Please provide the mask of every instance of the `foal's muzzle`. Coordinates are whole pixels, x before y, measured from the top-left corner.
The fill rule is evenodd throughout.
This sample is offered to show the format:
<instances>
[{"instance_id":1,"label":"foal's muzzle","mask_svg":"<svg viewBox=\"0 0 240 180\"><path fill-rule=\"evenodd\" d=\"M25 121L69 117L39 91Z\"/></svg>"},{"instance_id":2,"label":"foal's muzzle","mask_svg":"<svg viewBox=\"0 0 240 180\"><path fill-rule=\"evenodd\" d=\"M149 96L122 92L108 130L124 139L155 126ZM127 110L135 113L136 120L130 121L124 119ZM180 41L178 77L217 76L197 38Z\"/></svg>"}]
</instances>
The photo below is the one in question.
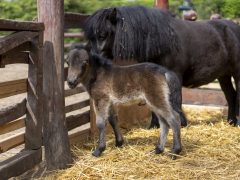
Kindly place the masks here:
<instances>
[{"instance_id":1,"label":"foal's muzzle","mask_svg":"<svg viewBox=\"0 0 240 180\"><path fill-rule=\"evenodd\" d=\"M68 79L67 81L69 88L73 89L74 88L77 86L77 80L72 80Z\"/></svg>"}]
</instances>

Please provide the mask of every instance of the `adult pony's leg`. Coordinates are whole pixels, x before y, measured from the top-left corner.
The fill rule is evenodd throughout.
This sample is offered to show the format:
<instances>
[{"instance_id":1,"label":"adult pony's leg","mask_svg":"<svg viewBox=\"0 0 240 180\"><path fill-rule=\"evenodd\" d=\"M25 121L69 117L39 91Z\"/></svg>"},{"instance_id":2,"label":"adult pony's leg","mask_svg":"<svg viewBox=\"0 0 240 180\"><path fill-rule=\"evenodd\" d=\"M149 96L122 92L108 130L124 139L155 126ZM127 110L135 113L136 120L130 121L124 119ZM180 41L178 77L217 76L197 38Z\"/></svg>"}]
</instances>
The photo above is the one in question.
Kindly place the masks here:
<instances>
[{"instance_id":1,"label":"adult pony's leg","mask_svg":"<svg viewBox=\"0 0 240 180\"><path fill-rule=\"evenodd\" d=\"M114 144L118 147L121 147L123 143L123 139L120 129L118 125L117 115L115 114L112 105L110 108L110 115L108 119L108 120L110 124L113 129L115 136L116 144Z\"/></svg>"},{"instance_id":2,"label":"adult pony's leg","mask_svg":"<svg viewBox=\"0 0 240 180\"><path fill-rule=\"evenodd\" d=\"M238 77L234 77L235 82L236 86L237 97L236 98L236 106L235 108L237 121L235 125L239 126L240 128L240 74Z\"/></svg>"},{"instance_id":3,"label":"adult pony's leg","mask_svg":"<svg viewBox=\"0 0 240 180\"><path fill-rule=\"evenodd\" d=\"M228 122L231 124L235 124L237 123L236 114L236 102L237 94L233 87L231 80L231 76L223 76L225 77L221 77L218 79L222 90L223 90L224 94L228 104Z\"/></svg>"}]
</instances>

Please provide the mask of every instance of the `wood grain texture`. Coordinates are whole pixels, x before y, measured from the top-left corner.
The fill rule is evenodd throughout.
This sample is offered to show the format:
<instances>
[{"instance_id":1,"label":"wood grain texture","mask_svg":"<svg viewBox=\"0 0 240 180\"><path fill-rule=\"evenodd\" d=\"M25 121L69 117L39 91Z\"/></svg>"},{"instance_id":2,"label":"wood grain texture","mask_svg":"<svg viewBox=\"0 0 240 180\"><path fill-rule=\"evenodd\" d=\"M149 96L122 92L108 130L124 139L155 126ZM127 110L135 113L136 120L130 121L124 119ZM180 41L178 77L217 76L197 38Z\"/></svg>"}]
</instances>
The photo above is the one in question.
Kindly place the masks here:
<instances>
[{"instance_id":1,"label":"wood grain texture","mask_svg":"<svg viewBox=\"0 0 240 180\"><path fill-rule=\"evenodd\" d=\"M42 23L36 22L22 21L8 20L0 19L0 30L3 31L43 31L44 29L44 24Z\"/></svg>"},{"instance_id":2,"label":"wood grain texture","mask_svg":"<svg viewBox=\"0 0 240 180\"><path fill-rule=\"evenodd\" d=\"M0 112L0 125L4 124L17 119L18 118L22 117L26 112L26 99L23 99L21 102L9 107L1 109Z\"/></svg>"},{"instance_id":3,"label":"wood grain texture","mask_svg":"<svg viewBox=\"0 0 240 180\"><path fill-rule=\"evenodd\" d=\"M11 132L12 131L25 127L25 118L21 118L16 120L15 120L6 124L0 126L0 135Z\"/></svg>"},{"instance_id":4,"label":"wood grain texture","mask_svg":"<svg viewBox=\"0 0 240 180\"><path fill-rule=\"evenodd\" d=\"M42 124L43 118L42 119L43 109L43 74L43 66L42 68L43 60L43 36L42 32L39 32L38 36L34 38L31 42L29 57L28 83L27 100L27 109L25 127L26 125L25 142L25 148L31 150L33 150L41 148L42 144L42 130L43 122Z\"/></svg>"},{"instance_id":5,"label":"wood grain texture","mask_svg":"<svg viewBox=\"0 0 240 180\"><path fill-rule=\"evenodd\" d=\"M21 32L14 33L9 35L2 38L0 38L0 54L6 53L8 51L14 48L15 48L20 45L30 41L39 34L38 33L38 32L25 31L21 31Z\"/></svg>"},{"instance_id":6,"label":"wood grain texture","mask_svg":"<svg viewBox=\"0 0 240 180\"><path fill-rule=\"evenodd\" d=\"M8 151L8 150L13 148L19 145L24 143L24 133L25 135L24 129L23 131L12 136L10 136L7 138L0 140L0 153Z\"/></svg>"},{"instance_id":7,"label":"wood grain texture","mask_svg":"<svg viewBox=\"0 0 240 180\"><path fill-rule=\"evenodd\" d=\"M18 79L20 80L16 80L4 82L0 83L0 99L19 94L24 93L27 91L27 79Z\"/></svg>"},{"instance_id":8,"label":"wood grain texture","mask_svg":"<svg viewBox=\"0 0 240 180\"><path fill-rule=\"evenodd\" d=\"M40 22L44 22L45 26L44 37L44 47L43 76L43 85L44 111L43 118L44 120L43 137L47 167L49 170L66 168L70 164L72 163L72 159L71 155L67 129L65 119L65 110L64 87L64 55L63 57L64 49L63 43L64 31L64 0L55 1L57 0L38 0L38 19Z\"/></svg>"},{"instance_id":9,"label":"wood grain texture","mask_svg":"<svg viewBox=\"0 0 240 180\"><path fill-rule=\"evenodd\" d=\"M81 114L76 115L72 115L66 118L68 131L69 131L75 128L90 122L90 113L91 112L87 111Z\"/></svg>"},{"instance_id":10,"label":"wood grain texture","mask_svg":"<svg viewBox=\"0 0 240 180\"><path fill-rule=\"evenodd\" d=\"M7 179L12 177L17 176L32 168L37 164L41 162L42 158L42 149L37 149L39 150L25 150L10 158L2 162L0 162L0 176L2 180Z\"/></svg>"}]
</instances>

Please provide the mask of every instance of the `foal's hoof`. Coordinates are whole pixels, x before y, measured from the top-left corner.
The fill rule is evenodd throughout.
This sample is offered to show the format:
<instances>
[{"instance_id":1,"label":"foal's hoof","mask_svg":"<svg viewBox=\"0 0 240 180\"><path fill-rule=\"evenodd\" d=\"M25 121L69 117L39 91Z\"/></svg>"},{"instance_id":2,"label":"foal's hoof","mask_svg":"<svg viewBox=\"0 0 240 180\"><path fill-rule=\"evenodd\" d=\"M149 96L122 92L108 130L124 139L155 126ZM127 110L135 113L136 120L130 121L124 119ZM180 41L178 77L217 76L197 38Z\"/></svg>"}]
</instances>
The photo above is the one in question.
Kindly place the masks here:
<instances>
[{"instance_id":1,"label":"foal's hoof","mask_svg":"<svg viewBox=\"0 0 240 180\"><path fill-rule=\"evenodd\" d=\"M102 153L103 152L98 149L97 149L93 151L92 154L92 155L96 157L100 157L100 156Z\"/></svg>"},{"instance_id":2,"label":"foal's hoof","mask_svg":"<svg viewBox=\"0 0 240 180\"><path fill-rule=\"evenodd\" d=\"M122 147L124 141L122 140L118 141L117 140L115 146L118 147Z\"/></svg>"},{"instance_id":3,"label":"foal's hoof","mask_svg":"<svg viewBox=\"0 0 240 180\"><path fill-rule=\"evenodd\" d=\"M155 149L155 154L160 154L164 152L164 149L157 147Z\"/></svg>"}]
</instances>

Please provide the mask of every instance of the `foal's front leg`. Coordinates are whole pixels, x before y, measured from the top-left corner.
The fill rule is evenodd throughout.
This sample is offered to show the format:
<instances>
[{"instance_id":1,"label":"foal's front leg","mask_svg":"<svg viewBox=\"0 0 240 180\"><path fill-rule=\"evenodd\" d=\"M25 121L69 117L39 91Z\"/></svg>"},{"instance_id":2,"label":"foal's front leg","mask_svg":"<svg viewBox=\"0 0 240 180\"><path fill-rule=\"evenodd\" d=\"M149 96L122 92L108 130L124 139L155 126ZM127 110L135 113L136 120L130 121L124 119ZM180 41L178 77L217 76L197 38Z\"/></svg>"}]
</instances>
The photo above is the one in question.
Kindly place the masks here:
<instances>
[{"instance_id":1,"label":"foal's front leg","mask_svg":"<svg viewBox=\"0 0 240 180\"><path fill-rule=\"evenodd\" d=\"M118 124L117 114L114 111L114 110L113 106L110 106L110 114L108 120L113 129L115 136L116 144L114 144L118 147L121 147L123 144L123 138L119 127Z\"/></svg>"},{"instance_id":2,"label":"foal's front leg","mask_svg":"<svg viewBox=\"0 0 240 180\"><path fill-rule=\"evenodd\" d=\"M103 100L96 101L95 100L94 105L96 116L96 125L99 131L99 139L97 147L93 152L92 155L96 157L99 157L105 149L106 148L105 131L107 121L109 114L109 104L107 100L103 99Z\"/></svg>"}]
</instances>

